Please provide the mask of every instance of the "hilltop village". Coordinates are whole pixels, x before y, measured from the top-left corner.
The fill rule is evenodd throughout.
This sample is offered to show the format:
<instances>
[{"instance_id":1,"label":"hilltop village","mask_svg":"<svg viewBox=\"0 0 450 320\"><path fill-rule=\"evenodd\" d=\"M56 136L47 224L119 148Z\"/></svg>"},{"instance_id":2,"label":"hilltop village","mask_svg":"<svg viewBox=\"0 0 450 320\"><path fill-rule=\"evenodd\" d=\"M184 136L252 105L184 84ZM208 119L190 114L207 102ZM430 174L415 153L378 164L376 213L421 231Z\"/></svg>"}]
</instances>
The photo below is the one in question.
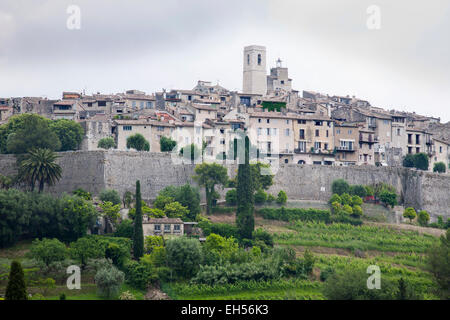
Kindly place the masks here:
<instances>
[{"instance_id":1,"label":"hilltop village","mask_svg":"<svg viewBox=\"0 0 450 320\"><path fill-rule=\"evenodd\" d=\"M0 124L7 123L9 118L17 114L34 113L53 120L62 119L75 120L83 126L85 134L80 150L98 150L101 138L114 138L115 149L127 151L127 138L138 133L149 142L149 152L161 152L161 138L165 137L174 140L178 149L194 144L203 149L205 159L218 160L227 159L233 134L237 129L246 129L249 133L252 145L256 146L259 155L270 162L277 161L288 164L306 164L340 166L362 165L381 166L401 166L405 156L409 154L426 153L429 158L429 171L433 170L434 163L442 162L449 168L450 123L442 124L439 119L410 112L387 110L374 106L368 101L352 96L339 96L309 91L300 92L294 89L286 67L279 58L267 74L266 47L253 45L243 48L243 92L232 91L208 81L199 81L191 90L175 89L152 93L147 93L137 90L129 90L124 93L87 95L79 92L63 92L61 100L55 100L39 97L22 97L0 98Z\"/></svg>"}]
</instances>

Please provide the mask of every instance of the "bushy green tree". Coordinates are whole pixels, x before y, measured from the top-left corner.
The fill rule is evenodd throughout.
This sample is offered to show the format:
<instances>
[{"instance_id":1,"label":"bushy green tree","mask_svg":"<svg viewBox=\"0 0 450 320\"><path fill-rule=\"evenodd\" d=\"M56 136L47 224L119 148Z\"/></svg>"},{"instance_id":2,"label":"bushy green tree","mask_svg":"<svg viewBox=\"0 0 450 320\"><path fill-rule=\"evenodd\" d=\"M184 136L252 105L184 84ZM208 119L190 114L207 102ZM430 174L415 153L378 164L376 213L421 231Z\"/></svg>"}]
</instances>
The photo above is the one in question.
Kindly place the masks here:
<instances>
[{"instance_id":1,"label":"bushy green tree","mask_svg":"<svg viewBox=\"0 0 450 320\"><path fill-rule=\"evenodd\" d=\"M353 196L358 196L362 198L366 196L366 190L365 186L361 185L351 185L350 188L350 194Z\"/></svg>"},{"instance_id":2,"label":"bushy green tree","mask_svg":"<svg viewBox=\"0 0 450 320\"><path fill-rule=\"evenodd\" d=\"M114 234L115 237L121 237L130 238L130 240L133 236L133 229L134 229L132 220L130 219L125 219L118 225Z\"/></svg>"},{"instance_id":3,"label":"bushy green tree","mask_svg":"<svg viewBox=\"0 0 450 320\"><path fill-rule=\"evenodd\" d=\"M131 149L132 148L138 151L150 151L150 144L141 134L137 133L133 135L132 135L127 138L127 148Z\"/></svg>"},{"instance_id":4,"label":"bushy green tree","mask_svg":"<svg viewBox=\"0 0 450 320\"><path fill-rule=\"evenodd\" d=\"M363 215L363 211L360 205L354 205L352 209L352 215L357 218L362 216Z\"/></svg>"},{"instance_id":5,"label":"bushy green tree","mask_svg":"<svg viewBox=\"0 0 450 320\"><path fill-rule=\"evenodd\" d=\"M441 162L436 162L435 164L434 162L433 168L433 172L444 173L446 172L446 168L445 163Z\"/></svg>"},{"instance_id":6,"label":"bushy green tree","mask_svg":"<svg viewBox=\"0 0 450 320\"><path fill-rule=\"evenodd\" d=\"M352 201L351 201L353 206L356 205L361 206L363 204L363 200L361 199L362 198L356 195L355 195L353 196L352 197Z\"/></svg>"},{"instance_id":7,"label":"bushy green tree","mask_svg":"<svg viewBox=\"0 0 450 320\"><path fill-rule=\"evenodd\" d=\"M276 200L278 204L285 204L287 201L287 195L285 191L281 190L280 190L279 194L278 192L277 200Z\"/></svg>"},{"instance_id":8,"label":"bushy green tree","mask_svg":"<svg viewBox=\"0 0 450 320\"><path fill-rule=\"evenodd\" d=\"M97 259L105 257L105 249L99 242L92 238L87 237L83 237L74 242L70 244L69 253L71 258L79 262L83 268L86 266L89 259Z\"/></svg>"},{"instance_id":9,"label":"bushy green tree","mask_svg":"<svg viewBox=\"0 0 450 320\"><path fill-rule=\"evenodd\" d=\"M84 130L81 125L77 122L72 120L64 119L60 119L49 122L50 129L54 132L61 142L61 147L57 150L62 151L77 150L82 142L84 134Z\"/></svg>"},{"instance_id":10,"label":"bushy green tree","mask_svg":"<svg viewBox=\"0 0 450 320\"><path fill-rule=\"evenodd\" d=\"M19 154L24 154L28 152L32 149L49 149L53 151L58 151L61 147L61 143L57 135L49 127L50 120L36 114L25 113L20 115L14 116L9 119L8 123L1 133L2 134L1 141L3 152L7 151L8 153Z\"/></svg>"},{"instance_id":11,"label":"bushy green tree","mask_svg":"<svg viewBox=\"0 0 450 320\"><path fill-rule=\"evenodd\" d=\"M407 154L403 159L403 167L412 168L415 166L414 155L412 154Z\"/></svg>"},{"instance_id":12,"label":"bushy green tree","mask_svg":"<svg viewBox=\"0 0 450 320\"><path fill-rule=\"evenodd\" d=\"M176 141L175 141L168 137L162 136L161 135L160 144L160 148L161 152L170 152L174 150L177 144Z\"/></svg>"},{"instance_id":13,"label":"bushy green tree","mask_svg":"<svg viewBox=\"0 0 450 320\"><path fill-rule=\"evenodd\" d=\"M262 190L260 189L266 190L271 186L273 185L273 180L274 176L271 172L270 165L259 162L258 162L254 164L250 164L251 170L252 179L254 187L254 190Z\"/></svg>"},{"instance_id":14,"label":"bushy green tree","mask_svg":"<svg viewBox=\"0 0 450 320\"><path fill-rule=\"evenodd\" d=\"M169 218L180 218L185 219L189 212L189 210L178 202L174 201L176 202L172 202L165 205L164 210L165 215Z\"/></svg>"},{"instance_id":15,"label":"bushy green tree","mask_svg":"<svg viewBox=\"0 0 450 320\"><path fill-rule=\"evenodd\" d=\"M118 192L112 189L105 189L107 190L103 190L100 194L100 200L103 202L110 202L114 205L119 205L121 204L121 200L119 195Z\"/></svg>"},{"instance_id":16,"label":"bushy green tree","mask_svg":"<svg viewBox=\"0 0 450 320\"><path fill-rule=\"evenodd\" d=\"M88 192L81 188L78 188L72 192L72 194L80 197L84 199L85 200L92 200L92 196L90 192Z\"/></svg>"},{"instance_id":17,"label":"bushy green tree","mask_svg":"<svg viewBox=\"0 0 450 320\"><path fill-rule=\"evenodd\" d=\"M110 137L107 137L100 139L98 143L97 147L100 148L108 150L108 149L112 149L116 148L116 144L114 138Z\"/></svg>"},{"instance_id":18,"label":"bushy green tree","mask_svg":"<svg viewBox=\"0 0 450 320\"><path fill-rule=\"evenodd\" d=\"M59 261L63 261L67 256L68 252L66 246L61 242L57 239L44 239L40 240L36 238L31 245L29 254L31 258L35 259L37 261L41 261L48 267L51 263Z\"/></svg>"},{"instance_id":19,"label":"bushy green tree","mask_svg":"<svg viewBox=\"0 0 450 320\"><path fill-rule=\"evenodd\" d=\"M197 271L202 260L202 253L200 244L197 239L191 239L183 237L180 237L169 240L166 245L166 252L168 265L174 270L176 274L180 276L185 278L189 278L193 276Z\"/></svg>"},{"instance_id":20,"label":"bushy green tree","mask_svg":"<svg viewBox=\"0 0 450 320\"><path fill-rule=\"evenodd\" d=\"M254 200L256 204L262 204L266 202L267 200L267 194L264 190L260 189L255 193L254 198Z\"/></svg>"},{"instance_id":21,"label":"bushy green tree","mask_svg":"<svg viewBox=\"0 0 450 320\"><path fill-rule=\"evenodd\" d=\"M347 193L343 193L341 196L341 201L342 199L341 204L344 205L352 205L352 197Z\"/></svg>"},{"instance_id":22,"label":"bushy green tree","mask_svg":"<svg viewBox=\"0 0 450 320\"><path fill-rule=\"evenodd\" d=\"M118 204L114 205L112 202L108 201L104 202L99 204L99 205L102 211L102 216L109 220L114 226L117 225L118 221L120 217L120 205Z\"/></svg>"},{"instance_id":23,"label":"bushy green tree","mask_svg":"<svg viewBox=\"0 0 450 320\"><path fill-rule=\"evenodd\" d=\"M350 184L349 186L348 182L343 179L336 179L338 180L334 180L332 184L332 190L333 194L336 194L341 195L345 193L349 193L350 189Z\"/></svg>"},{"instance_id":24,"label":"bushy green tree","mask_svg":"<svg viewBox=\"0 0 450 320\"><path fill-rule=\"evenodd\" d=\"M414 220L416 216L416 212L414 208L410 207L409 207L404 210L403 217L406 218L410 219L410 222L412 222L413 218Z\"/></svg>"},{"instance_id":25,"label":"bushy green tree","mask_svg":"<svg viewBox=\"0 0 450 320\"><path fill-rule=\"evenodd\" d=\"M103 268L98 271L95 276L95 282L97 286L99 295L104 298L109 299L117 297L120 291L121 286L124 281L124 273L113 266L107 268Z\"/></svg>"},{"instance_id":26,"label":"bushy green tree","mask_svg":"<svg viewBox=\"0 0 450 320\"><path fill-rule=\"evenodd\" d=\"M141 197L140 182L139 179L136 183L136 204L135 206L136 212L134 220L133 246L133 254L135 259L137 260L143 256L144 250L144 239L142 221L142 206Z\"/></svg>"},{"instance_id":27,"label":"bushy green tree","mask_svg":"<svg viewBox=\"0 0 450 320\"><path fill-rule=\"evenodd\" d=\"M420 170L428 170L429 164L429 158L427 154L425 153L418 153L414 155L414 167Z\"/></svg>"},{"instance_id":28,"label":"bushy green tree","mask_svg":"<svg viewBox=\"0 0 450 320\"><path fill-rule=\"evenodd\" d=\"M122 202L124 207L129 209L131 206L133 202L134 198L134 194L132 192L128 191L126 191L123 196Z\"/></svg>"},{"instance_id":29,"label":"bushy green tree","mask_svg":"<svg viewBox=\"0 0 450 320\"><path fill-rule=\"evenodd\" d=\"M188 213L183 218L190 221L194 221L196 217L201 211L200 206L200 194L198 189L186 183L185 185L177 187L173 186L169 186L165 188L160 192L158 197L169 197L173 199L171 202L175 201L180 203L180 204L188 209ZM168 202L162 201L161 200L166 198L163 198L155 201L155 207L163 209ZM157 202L165 202L163 204Z\"/></svg>"},{"instance_id":30,"label":"bushy green tree","mask_svg":"<svg viewBox=\"0 0 450 320\"><path fill-rule=\"evenodd\" d=\"M215 186L220 185L225 186L228 180L227 169L221 165L214 163L203 163L196 166L195 171L196 175L192 178L201 186L205 187L205 191L207 203L207 214L210 214L213 202L215 191Z\"/></svg>"},{"instance_id":31,"label":"bushy green tree","mask_svg":"<svg viewBox=\"0 0 450 320\"><path fill-rule=\"evenodd\" d=\"M393 208L397 203L397 194L394 192L393 192L386 190L382 190L380 194L379 195L381 202L388 206L390 206Z\"/></svg>"},{"instance_id":32,"label":"bushy green tree","mask_svg":"<svg viewBox=\"0 0 450 320\"><path fill-rule=\"evenodd\" d=\"M21 264L17 261L12 261L8 281L5 294L5 300L27 300L26 286L24 277L24 273Z\"/></svg>"},{"instance_id":33,"label":"bushy green tree","mask_svg":"<svg viewBox=\"0 0 450 320\"><path fill-rule=\"evenodd\" d=\"M417 216L418 218L418 223L422 226L427 226L430 219L430 216L427 211L423 210L419 211L419 212Z\"/></svg>"}]
</instances>

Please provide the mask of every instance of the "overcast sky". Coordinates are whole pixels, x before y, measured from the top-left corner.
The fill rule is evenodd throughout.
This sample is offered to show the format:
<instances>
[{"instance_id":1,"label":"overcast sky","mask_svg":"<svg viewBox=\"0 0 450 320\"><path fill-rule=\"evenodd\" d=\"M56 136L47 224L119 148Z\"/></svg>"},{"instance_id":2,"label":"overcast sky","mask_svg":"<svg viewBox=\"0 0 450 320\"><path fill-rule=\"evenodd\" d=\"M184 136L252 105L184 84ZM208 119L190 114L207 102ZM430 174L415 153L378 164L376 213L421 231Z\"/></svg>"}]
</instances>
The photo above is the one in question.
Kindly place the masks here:
<instances>
[{"instance_id":1,"label":"overcast sky","mask_svg":"<svg viewBox=\"0 0 450 320\"><path fill-rule=\"evenodd\" d=\"M268 70L279 56L288 68L295 90L309 90L338 95L353 95L370 101L373 105L389 109L406 110L439 117L444 121L450 121L450 0L413 1L385 0L191 0L0 0L0 97L21 96L45 96L58 99L63 91L77 91L115 93L130 89L138 89L150 93L163 89L192 89L198 80L208 80L232 90L242 91L242 52L244 46L254 44L267 46ZM66 25L68 5L78 5L81 11L81 30L69 30ZM372 4L380 7L380 30L371 30L366 26L370 15L366 11Z\"/></svg>"}]
</instances>

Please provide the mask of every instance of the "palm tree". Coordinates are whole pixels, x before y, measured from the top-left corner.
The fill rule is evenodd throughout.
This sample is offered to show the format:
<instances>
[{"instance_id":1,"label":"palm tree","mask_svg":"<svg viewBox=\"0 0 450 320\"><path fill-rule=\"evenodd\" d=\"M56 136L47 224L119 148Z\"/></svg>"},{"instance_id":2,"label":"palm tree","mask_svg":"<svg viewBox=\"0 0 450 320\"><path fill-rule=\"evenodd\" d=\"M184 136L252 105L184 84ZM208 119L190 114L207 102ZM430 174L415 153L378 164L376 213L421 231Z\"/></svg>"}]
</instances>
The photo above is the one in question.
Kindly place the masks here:
<instances>
[{"instance_id":1,"label":"palm tree","mask_svg":"<svg viewBox=\"0 0 450 320\"><path fill-rule=\"evenodd\" d=\"M58 158L57 154L49 149L38 148L30 151L29 152L25 160L22 161L20 167L20 175L22 180L28 182L31 187L31 191L34 191L35 185L37 182L39 186L39 194L43 191L45 182L50 186L52 185L61 178L62 168L54 161Z\"/></svg>"}]
</instances>

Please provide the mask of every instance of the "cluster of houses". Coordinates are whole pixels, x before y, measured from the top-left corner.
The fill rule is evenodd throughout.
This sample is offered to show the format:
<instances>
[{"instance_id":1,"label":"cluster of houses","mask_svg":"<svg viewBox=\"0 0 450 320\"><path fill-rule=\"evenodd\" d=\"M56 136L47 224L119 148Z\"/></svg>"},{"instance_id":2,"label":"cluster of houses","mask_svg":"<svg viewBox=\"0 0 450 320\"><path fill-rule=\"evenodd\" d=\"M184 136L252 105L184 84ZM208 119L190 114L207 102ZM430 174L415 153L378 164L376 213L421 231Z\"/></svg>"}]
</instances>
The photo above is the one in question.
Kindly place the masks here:
<instances>
[{"instance_id":1,"label":"cluster of houses","mask_svg":"<svg viewBox=\"0 0 450 320\"><path fill-rule=\"evenodd\" d=\"M37 113L52 119L70 119L80 122L85 130L85 138L81 146L82 150L96 150L100 139L113 136L118 150L128 150L126 141L129 136L140 133L150 142L150 152L161 152L160 137L169 137L176 141L178 149L193 143L204 149L204 157L212 159L225 159L239 130L246 130L260 155L270 162L277 161L282 163L349 166L354 165L370 165L393 166L400 165L405 154L425 153L429 155L431 171L435 162L444 162L448 169L450 150L450 123L442 124L439 118L423 116L415 113L381 109L373 106L367 101L351 96L332 96L309 91L300 92L292 89L292 81L280 58L267 76L266 67L266 48L261 46L244 47L243 92L230 91L220 85L200 80L192 90L164 90L150 94L136 90L130 90L123 93L86 95L78 92L64 92L60 100L51 100L38 97L0 98L0 124L6 122L10 116L20 113Z\"/></svg>"}]
</instances>

